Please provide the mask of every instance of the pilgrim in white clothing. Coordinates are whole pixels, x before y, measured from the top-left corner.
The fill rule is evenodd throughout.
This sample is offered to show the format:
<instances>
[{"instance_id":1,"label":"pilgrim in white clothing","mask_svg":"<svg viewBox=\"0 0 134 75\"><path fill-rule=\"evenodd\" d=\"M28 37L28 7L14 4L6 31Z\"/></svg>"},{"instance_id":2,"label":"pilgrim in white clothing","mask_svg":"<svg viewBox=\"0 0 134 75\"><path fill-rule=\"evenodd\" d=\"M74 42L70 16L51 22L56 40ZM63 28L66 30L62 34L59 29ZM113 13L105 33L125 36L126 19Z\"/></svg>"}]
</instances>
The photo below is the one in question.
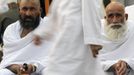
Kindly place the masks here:
<instances>
[{"instance_id":1,"label":"pilgrim in white clothing","mask_svg":"<svg viewBox=\"0 0 134 75\"><path fill-rule=\"evenodd\" d=\"M134 57L133 49L134 39L133 41L134 36L133 29L134 29L134 25L133 21L126 21L127 19L127 14L125 13L125 9L123 5L121 3L115 2L111 2L106 8L106 14L105 19L106 20L102 21L102 33L103 43L102 41L103 46L102 50L100 50L98 57L99 63L100 63L102 67L105 72L105 74L103 75L134 75L134 72L133 67L134 69L133 62L133 55Z\"/></svg>"},{"instance_id":2,"label":"pilgrim in white clothing","mask_svg":"<svg viewBox=\"0 0 134 75\"><path fill-rule=\"evenodd\" d=\"M23 64L25 63L30 64L34 64L36 67L36 73L35 71L32 75L43 75L45 74L40 74L43 69L47 67L46 66L48 59L48 51L51 46L52 42L53 41L43 40L41 45L40 46L36 46L33 42L33 38L34 36L33 31L32 31L25 36L26 37L21 38L20 35L22 31L23 28L20 26L20 22L18 21L14 23L10 25L9 25L5 31L3 39L4 41L3 53L4 53L3 59L0 64L0 75L16 75L7 69L6 68L6 67L11 65L14 64ZM43 25L45 24L43 20L42 18L39 25Z\"/></svg>"},{"instance_id":3,"label":"pilgrim in white clothing","mask_svg":"<svg viewBox=\"0 0 134 75\"><path fill-rule=\"evenodd\" d=\"M103 46L102 51L101 49L98 56L97 56L100 62L99 61L100 65L101 63L102 69L107 73L103 75L113 75L113 73L111 72L107 72L107 71L112 65L116 63L120 60L122 60L126 62L129 66L130 68L127 69L130 71L128 75L132 75L134 74L133 59L134 58L133 55L134 55L133 52L133 44L134 32L133 34L134 25L133 21L129 21L125 24L127 25L126 29L127 28L126 32L124 32L124 36L123 34L122 39L120 37L120 40L116 41L112 41L107 38L106 37L106 33L105 33L103 28L102 30L102 35L104 39L103 40Z\"/></svg>"},{"instance_id":4,"label":"pilgrim in white clothing","mask_svg":"<svg viewBox=\"0 0 134 75\"><path fill-rule=\"evenodd\" d=\"M53 34L55 35L56 33L56 40L54 43L54 45L51 50L48 57L48 64L46 69L45 72L46 75L96 75L96 73L98 70L96 68L96 60L92 55L92 53L89 45L91 44L95 44L99 45L101 40L99 39L100 37L100 29L101 25L100 20L101 15L100 14L100 5L98 1L99 0L53 0L52 5L51 3L50 11L48 15L48 22L49 20L48 26L45 26L45 28L41 27L38 28L43 28L43 31L40 31L40 30L36 32L36 35L42 36L42 34L46 33L48 34L43 35L45 39Z\"/></svg>"}]
</instances>

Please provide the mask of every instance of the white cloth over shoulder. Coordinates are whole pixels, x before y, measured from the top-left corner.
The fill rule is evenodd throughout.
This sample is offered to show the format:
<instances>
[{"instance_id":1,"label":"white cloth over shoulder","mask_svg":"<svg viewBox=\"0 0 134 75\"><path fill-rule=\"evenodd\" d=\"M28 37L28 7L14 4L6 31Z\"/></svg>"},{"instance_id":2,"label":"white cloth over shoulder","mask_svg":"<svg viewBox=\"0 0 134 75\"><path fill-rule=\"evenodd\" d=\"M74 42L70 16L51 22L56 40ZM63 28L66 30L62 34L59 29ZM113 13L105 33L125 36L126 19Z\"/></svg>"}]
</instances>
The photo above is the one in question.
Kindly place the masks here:
<instances>
[{"instance_id":1,"label":"white cloth over shoulder","mask_svg":"<svg viewBox=\"0 0 134 75\"><path fill-rule=\"evenodd\" d=\"M109 41L109 40L105 38L105 42L104 40L103 45L104 45L102 50L100 50L98 57L98 59L100 62L104 71L108 70L111 66L117 62L117 61L122 60L126 61L128 64L132 69L130 71L129 75L133 75L134 73L134 62L133 64L134 60L134 55L133 51L134 39L133 40L134 36L134 32L133 34L134 30L134 25L133 21L128 21L127 23L128 27L128 31L125 38L120 41L116 42ZM105 75L110 75L113 73L108 72L110 73L106 72L107 74Z\"/></svg>"},{"instance_id":2,"label":"white cloth over shoulder","mask_svg":"<svg viewBox=\"0 0 134 75\"><path fill-rule=\"evenodd\" d=\"M42 19L44 20L44 24L40 25L33 32L34 35L37 35L40 36L41 38L46 38L47 35L47 38L49 38L49 36L47 34L49 34L49 33L45 33L46 32L46 29L48 30L49 29L51 28L49 28L48 27L46 28L46 26L48 26L49 24L48 24L48 17L47 16ZM47 28L48 28L48 29ZM44 34L45 33L45 34Z\"/></svg>"},{"instance_id":3,"label":"white cloth over shoulder","mask_svg":"<svg viewBox=\"0 0 134 75\"><path fill-rule=\"evenodd\" d=\"M129 5L131 6L127 6L125 9L126 13L128 13L128 20L133 20L134 22L134 5Z\"/></svg>"},{"instance_id":4,"label":"white cloth over shoulder","mask_svg":"<svg viewBox=\"0 0 134 75\"><path fill-rule=\"evenodd\" d=\"M24 37L22 38L21 39L20 34L22 29L20 25L19 21L18 21L14 23L10 25L9 25L5 31L4 36L4 45L3 52L4 54L2 62L0 64L0 68L2 69L12 64L22 64L24 63L33 64L37 66L37 73L46 67L47 62L48 60L48 56L47 58L49 49L51 47L52 43L51 41L45 40L44 40L40 46L36 46L33 42L33 36L34 38L33 32L31 32ZM40 25L45 23L43 21L43 20L41 19Z\"/></svg>"}]
</instances>

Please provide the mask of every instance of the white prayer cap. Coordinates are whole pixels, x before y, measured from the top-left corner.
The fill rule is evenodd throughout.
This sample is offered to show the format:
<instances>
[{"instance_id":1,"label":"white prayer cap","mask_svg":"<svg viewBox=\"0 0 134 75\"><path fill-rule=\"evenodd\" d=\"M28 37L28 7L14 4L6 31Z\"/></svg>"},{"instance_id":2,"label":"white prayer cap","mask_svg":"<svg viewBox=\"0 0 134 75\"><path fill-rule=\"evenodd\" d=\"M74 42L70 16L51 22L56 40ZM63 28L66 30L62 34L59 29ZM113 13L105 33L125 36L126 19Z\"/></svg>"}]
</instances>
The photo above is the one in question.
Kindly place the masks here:
<instances>
[{"instance_id":1,"label":"white prayer cap","mask_svg":"<svg viewBox=\"0 0 134 75\"><path fill-rule=\"evenodd\" d=\"M7 0L7 3L12 3L13 2L17 3L17 0Z\"/></svg>"}]
</instances>

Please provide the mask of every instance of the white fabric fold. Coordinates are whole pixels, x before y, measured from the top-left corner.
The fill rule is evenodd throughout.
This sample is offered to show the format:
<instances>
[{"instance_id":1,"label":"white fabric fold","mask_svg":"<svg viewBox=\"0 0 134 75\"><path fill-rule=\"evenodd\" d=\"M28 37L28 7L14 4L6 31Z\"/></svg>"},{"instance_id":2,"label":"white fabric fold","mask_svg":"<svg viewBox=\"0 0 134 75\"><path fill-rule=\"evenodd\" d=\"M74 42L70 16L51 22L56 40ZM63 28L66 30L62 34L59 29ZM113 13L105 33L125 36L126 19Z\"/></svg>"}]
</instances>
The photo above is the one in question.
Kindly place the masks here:
<instances>
[{"instance_id":1,"label":"white fabric fold","mask_svg":"<svg viewBox=\"0 0 134 75\"><path fill-rule=\"evenodd\" d=\"M50 38L50 33L47 32L49 31L50 28L47 27L49 24L48 24L48 20L49 20L48 17L45 17L43 19L44 20L44 24L40 25L34 31L33 34L41 37L41 38L45 38L46 39L46 38ZM46 27L47 27L47 28ZM45 33L45 34L44 33Z\"/></svg>"},{"instance_id":2,"label":"white fabric fold","mask_svg":"<svg viewBox=\"0 0 134 75\"><path fill-rule=\"evenodd\" d=\"M4 54L3 59L0 65L0 68L3 68L9 65L14 64L24 64L22 63L35 64L37 67L37 73L46 67L47 61L48 61L48 57L46 56L48 56L49 48L51 47L52 43L53 42L49 40L42 40L42 44L40 46L36 46L33 42L33 38L34 36L33 32L31 32L24 37L22 38L20 37L21 29L22 31L19 21L18 21L14 23L10 25L9 25L5 31L4 36L4 46L3 50ZM43 25L45 24L43 20L41 18L40 24L38 25Z\"/></svg>"},{"instance_id":3,"label":"white fabric fold","mask_svg":"<svg viewBox=\"0 0 134 75\"><path fill-rule=\"evenodd\" d=\"M125 6L125 10L128 15L128 20L133 20L134 22L134 16L133 18L134 14L133 15L134 12L134 4L126 7Z\"/></svg>"},{"instance_id":4,"label":"white fabric fold","mask_svg":"<svg viewBox=\"0 0 134 75\"><path fill-rule=\"evenodd\" d=\"M134 23L132 21L128 21L127 23L128 27L128 31L125 38L118 42L112 42L105 39L105 41L103 40L104 41L103 44L104 45L102 50L100 50L98 57L98 58L100 61L102 66L105 71L109 69L113 64L117 63L117 61L122 60L126 61L131 68L132 68L130 75L134 75L132 74L131 73L134 73L134 68L133 64L134 66L133 62L134 58L133 48L134 42L133 37L134 39L134 32L133 34L134 30L133 31L134 27L134 25L133 27Z\"/></svg>"},{"instance_id":5,"label":"white fabric fold","mask_svg":"<svg viewBox=\"0 0 134 75\"><path fill-rule=\"evenodd\" d=\"M96 37L98 35L92 26L93 25L95 21L92 23L89 19L89 22L88 22L90 26L86 26L90 29L85 29L85 27L83 27L82 16L83 3L82 2L87 0L53 0L55 1L52 3L51 10L48 16L49 18L49 22L51 22L50 26L47 27L52 29L50 30L49 28L47 31L44 32L51 32L58 33L58 35L56 35L56 40L54 46L50 52L48 60L48 64L46 70L45 75L102 75L100 74L96 74L96 71L99 71L104 72L96 68L96 63L97 63L95 58L93 58L91 50L88 46L87 44L94 43L92 44L96 43L98 44ZM97 0L88 0L89 2L92 1L91 2L87 8L84 10L88 9L91 11L88 11L90 15L86 15L96 20L97 19L98 21L96 14L91 15L92 10L96 12L96 10L90 9L90 5L91 7L91 8L95 6ZM85 35L85 30L88 30L87 32L89 31L89 33ZM93 33L90 33L90 30L91 29L92 29L91 32ZM86 39L89 39L85 41L84 41L86 37ZM99 25L99 23L97 23L96 25L97 27L97 24ZM90 39L93 38L94 40ZM53 29L55 29L57 30L53 30ZM96 41L94 42L91 41ZM85 14L84 16L86 16ZM86 21L88 21L87 19ZM94 18L95 17L97 18Z\"/></svg>"},{"instance_id":6,"label":"white fabric fold","mask_svg":"<svg viewBox=\"0 0 134 75\"><path fill-rule=\"evenodd\" d=\"M84 40L85 44L96 44L100 45L101 43L101 38L100 34L101 26L101 22L100 21L102 16L101 11L104 11L102 10L101 9L101 4L99 0L82 0L82 20L83 28L84 36Z\"/></svg>"}]
</instances>

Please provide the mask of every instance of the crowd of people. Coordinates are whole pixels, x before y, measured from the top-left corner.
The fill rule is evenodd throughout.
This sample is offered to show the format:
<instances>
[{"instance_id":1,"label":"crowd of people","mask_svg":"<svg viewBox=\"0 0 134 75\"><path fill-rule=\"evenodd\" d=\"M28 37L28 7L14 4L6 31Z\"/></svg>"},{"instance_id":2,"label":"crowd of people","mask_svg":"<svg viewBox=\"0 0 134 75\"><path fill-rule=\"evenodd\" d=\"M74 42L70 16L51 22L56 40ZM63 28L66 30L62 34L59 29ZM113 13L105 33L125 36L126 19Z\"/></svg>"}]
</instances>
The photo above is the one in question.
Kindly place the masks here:
<instances>
[{"instance_id":1,"label":"crowd of people","mask_svg":"<svg viewBox=\"0 0 134 75\"><path fill-rule=\"evenodd\" d=\"M100 0L53 0L49 9L49 13L43 19L42 17L41 4L40 0L19 0L15 1L9 0L12 2L8 2L8 7L9 7L8 11L0 16L0 28L1 38L0 43L2 43L2 51L3 55L0 64L0 75L134 75L134 58L133 47L134 43L133 41L134 35L133 30L134 32L134 24L133 13L132 9L134 9L131 0L122 0L125 2L120 2L121 0L110 0L107 3L106 1L104 13L103 11L102 4ZM105 15L104 18L101 16ZM128 3L125 1L129 1Z\"/></svg>"}]
</instances>

